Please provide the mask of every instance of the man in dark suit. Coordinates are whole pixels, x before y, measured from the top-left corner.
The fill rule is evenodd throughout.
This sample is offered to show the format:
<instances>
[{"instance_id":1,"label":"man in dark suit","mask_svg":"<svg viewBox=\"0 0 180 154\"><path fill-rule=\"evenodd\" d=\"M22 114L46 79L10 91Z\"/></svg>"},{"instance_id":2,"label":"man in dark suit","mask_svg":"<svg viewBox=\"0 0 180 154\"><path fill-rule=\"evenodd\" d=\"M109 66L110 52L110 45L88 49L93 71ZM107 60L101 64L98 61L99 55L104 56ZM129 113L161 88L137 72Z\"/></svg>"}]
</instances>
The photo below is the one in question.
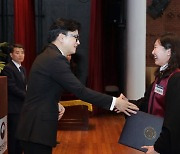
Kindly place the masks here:
<instances>
[{"instance_id":1,"label":"man in dark suit","mask_svg":"<svg viewBox=\"0 0 180 154\"><path fill-rule=\"evenodd\" d=\"M24 151L25 154L36 154L40 153L47 154L52 154L52 147L56 146L56 140L58 121L58 103L61 95L64 89L71 92L84 101L88 102L108 110L112 110L114 109L118 112L123 112L128 115L131 113L135 113L138 108L134 105L123 99L123 96L117 98L97 92L85 87L74 75L71 71L67 55L75 54L77 48L80 43L79 40L79 36L80 24L74 20L58 19L50 26L48 42L50 43L44 50L36 59L33 64L31 69L29 78L27 94L20 118L20 120L17 131L17 138L21 140Z\"/></svg>"},{"instance_id":2,"label":"man in dark suit","mask_svg":"<svg viewBox=\"0 0 180 154\"><path fill-rule=\"evenodd\" d=\"M20 145L18 140L15 138L15 134L18 121L20 112L25 98L26 90L26 83L25 70L21 65L21 64L24 60L24 49L22 45L16 44L14 45L13 45L11 50L10 53L11 60L10 61L4 68L1 73L1 75L6 76L7 76L8 84L8 153L11 154L22 154L22 149Z\"/></svg>"}]
</instances>

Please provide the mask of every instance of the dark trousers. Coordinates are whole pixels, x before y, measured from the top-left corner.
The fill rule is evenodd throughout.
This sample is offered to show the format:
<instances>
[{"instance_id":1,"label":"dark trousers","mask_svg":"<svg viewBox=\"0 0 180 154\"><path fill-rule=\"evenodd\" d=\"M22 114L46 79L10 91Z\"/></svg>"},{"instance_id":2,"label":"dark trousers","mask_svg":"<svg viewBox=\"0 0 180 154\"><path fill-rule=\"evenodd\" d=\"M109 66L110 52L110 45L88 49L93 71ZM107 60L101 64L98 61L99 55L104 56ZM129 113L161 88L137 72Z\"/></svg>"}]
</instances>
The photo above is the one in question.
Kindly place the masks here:
<instances>
[{"instance_id":1,"label":"dark trousers","mask_svg":"<svg viewBox=\"0 0 180 154\"><path fill-rule=\"evenodd\" d=\"M24 154L52 154L52 147L36 143L24 141L20 141L21 144L23 148Z\"/></svg>"},{"instance_id":2,"label":"dark trousers","mask_svg":"<svg viewBox=\"0 0 180 154\"><path fill-rule=\"evenodd\" d=\"M22 148L20 144L19 139L18 141L15 137L15 134L19 118L19 114L8 114L8 153L11 154L22 154L23 152L22 153Z\"/></svg>"}]
</instances>

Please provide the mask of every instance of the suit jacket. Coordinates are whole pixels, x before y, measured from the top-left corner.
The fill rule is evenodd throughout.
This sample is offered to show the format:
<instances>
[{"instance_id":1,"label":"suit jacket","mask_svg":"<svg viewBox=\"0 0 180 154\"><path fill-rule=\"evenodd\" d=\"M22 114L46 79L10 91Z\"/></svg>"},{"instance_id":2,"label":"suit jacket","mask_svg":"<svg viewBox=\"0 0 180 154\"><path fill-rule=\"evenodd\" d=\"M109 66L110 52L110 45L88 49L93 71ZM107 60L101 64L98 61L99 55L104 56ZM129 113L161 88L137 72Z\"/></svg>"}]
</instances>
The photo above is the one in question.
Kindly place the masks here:
<instances>
[{"instance_id":1,"label":"suit jacket","mask_svg":"<svg viewBox=\"0 0 180 154\"><path fill-rule=\"evenodd\" d=\"M163 154L179 154L180 152L180 140L179 142L180 136L180 113L179 115L180 107L180 72L176 73L169 79L167 89L166 95L166 99L165 103L166 105L165 112L164 121L162 129L160 136L157 140L154 146L155 150L160 153Z\"/></svg>"},{"instance_id":2,"label":"suit jacket","mask_svg":"<svg viewBox=\"0 0 180 154\"><path fill-rule=\"evenodd\" d=\"M25 97L26 91L26 81L23 80L21 73L12 61L10 61L4 68L1 73L1 75L6 76L7 76L8 88L8 113L20 113ZM24 71L25 73L25 68Z\"/></svg>"},{"instance_id":3,"label":"suit jacket","mask_svg":"<svg viewBox=\"0 0 180 154\"><path fill-rule=\"evenodd\" d=\"M30 73L28 85L27 95L20 119L20 121L17 132L17 136L20 140L29 141L46 145L52 146L56 146L56 140L58 120L58 103L61 95L64 90L71 92L75 95L82 100L96 105L109 110L112 102L112 97L104 94L99 93L87 88L77 79L71 71L69 63L65 56L63 56L56 46L50 43L43 52L37 57L32 66Z\"/></svg>"},{"instance_id":4,"label":"suit jacket","mask_svg":"<svg viewBox=\"0 0 180 154\"><path fill-rule=\"evenodd\" d=\"M180 144L179 140L180 136L180 113L179 115L180 107L180 72L179 72L177 73L176 73L170 78L168 82L166 94L165 99L165 111L164 122L162 128L162 132L161 130L160 136L155 143L154 147L156 151L162 154L179 154L180 148ZM148 104L151 91L153 83L145 93L144 97L136 101L135 100L131 100L129 101L137 105L142 111L147 112L148 110Z\"/></svg>"}]
</instances>

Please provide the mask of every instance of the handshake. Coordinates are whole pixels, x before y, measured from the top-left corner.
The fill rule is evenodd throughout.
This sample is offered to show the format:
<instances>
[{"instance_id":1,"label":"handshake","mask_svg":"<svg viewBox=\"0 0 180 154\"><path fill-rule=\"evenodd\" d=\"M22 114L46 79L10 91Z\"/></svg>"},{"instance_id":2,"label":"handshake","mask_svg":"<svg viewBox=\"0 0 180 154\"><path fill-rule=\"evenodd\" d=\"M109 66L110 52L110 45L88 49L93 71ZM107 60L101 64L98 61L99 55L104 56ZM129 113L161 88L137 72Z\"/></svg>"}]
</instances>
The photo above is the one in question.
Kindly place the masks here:
<instances>
[{"instance_id":1,"label":"handshake","mask_svg":"<svg viewBox=\"0 0 180 154\"><path fill-rule=\"evenodd\" d=\"M129 116L132 114L136 114L137 113L136 111L140 109L134 104L127 101L129 100L122 94L117 98L116 99L114 109L114 111L118 113L122 112Z\"/></svg>"}]
</instances>

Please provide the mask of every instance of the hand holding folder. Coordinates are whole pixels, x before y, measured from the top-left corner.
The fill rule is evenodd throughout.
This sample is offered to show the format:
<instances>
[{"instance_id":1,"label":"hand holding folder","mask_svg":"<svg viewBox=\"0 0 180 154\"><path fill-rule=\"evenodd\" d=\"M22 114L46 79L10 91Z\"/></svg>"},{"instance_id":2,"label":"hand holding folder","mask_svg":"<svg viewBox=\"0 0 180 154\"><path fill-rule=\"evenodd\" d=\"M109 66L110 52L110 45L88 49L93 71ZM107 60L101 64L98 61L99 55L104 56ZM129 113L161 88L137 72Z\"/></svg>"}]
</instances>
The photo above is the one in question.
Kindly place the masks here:
<instances>
[{"instance_id":1,"label":"hand holding folder","mask_svg":"<svg viewBox=\"0 0 180 154\"><path fill-rule=\"evenodd\" d=\"M160 154L154 150L154 146L143 146L142 148L149 150L145 153L150 154Z\"/></svg>"}]
</instances>

